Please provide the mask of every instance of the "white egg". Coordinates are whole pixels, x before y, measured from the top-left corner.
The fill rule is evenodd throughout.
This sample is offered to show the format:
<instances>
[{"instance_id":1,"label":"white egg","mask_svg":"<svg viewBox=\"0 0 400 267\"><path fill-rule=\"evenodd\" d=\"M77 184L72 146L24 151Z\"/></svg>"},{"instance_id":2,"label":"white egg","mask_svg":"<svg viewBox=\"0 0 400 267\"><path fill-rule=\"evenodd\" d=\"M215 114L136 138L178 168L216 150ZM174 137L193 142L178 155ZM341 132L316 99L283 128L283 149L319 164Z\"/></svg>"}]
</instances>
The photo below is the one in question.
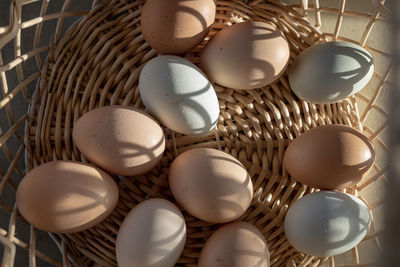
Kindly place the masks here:
<instances>
[{"instance_id":1,"label":"white egg","mask_svg":"<svg viewBox=\"0 0 400 267\"><path fill-rule=\"evenodd\" d=\"M340 101L362 90L367 84L371 78L374 72L373 60L371 54L365 49L353 43L338 41L332 41L318 44L310 47L304 51L296 58L294 63L291 67L288 75L291 88L296 95L300 98L315 103L331 103Z\"/></svg>"},{"instance_id":2,"label":"white egg","mask_svg":"<svg viewBox=\"0 0 400 267\"><path fill-rule=\"evenodd\" d=\"M184 134L189 135L205 134L209 132L216 126L220 110L217 97L214 88L203 73L192 63L182 58L175 56L164 55L155 58L151 60L146 64L141 72L139 80L139 88L141 97L146 108L153 115L163 124L174 131Z\"/></svg>"},{"instance_id":3,"label":"white egg","mask_svg":"<svg viewBox=\"0 0 400 267\"><path fill-rule=\"evenodd\" d=\"M370 223L370 216L368 208L361 200L349 194L333 191L320 191L305 196L294 203L289 209L285 218L284 225L284 230L289 243L298 250L309 255L320 257L334 256L345 252L353 248L364 238L368 231Z\"/></svg>"},{"instance_id":4,"label":"white egg","mask_svg":"<svg viewBox=\"0 0 400 267\"><path fill-rule=\"evenodd\" d=\"M167 200L159 198L153 198L142 202L132 209L125 218L118 232L116 242L116 254L117 262L119 267L170 267L174 266L183 250L186 239L186 226L184 218L179 209L172 203Z\"/></svg>"}]
</instances>

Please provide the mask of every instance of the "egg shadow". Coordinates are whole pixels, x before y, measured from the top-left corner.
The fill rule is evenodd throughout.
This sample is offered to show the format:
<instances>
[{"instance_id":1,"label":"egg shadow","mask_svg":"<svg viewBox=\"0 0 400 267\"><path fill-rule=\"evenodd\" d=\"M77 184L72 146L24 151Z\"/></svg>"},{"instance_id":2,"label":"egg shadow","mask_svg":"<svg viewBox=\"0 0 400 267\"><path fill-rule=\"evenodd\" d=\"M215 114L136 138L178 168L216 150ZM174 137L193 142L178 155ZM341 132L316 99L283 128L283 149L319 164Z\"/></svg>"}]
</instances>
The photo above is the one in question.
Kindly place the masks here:
<instances>
[{"instance_id":1,"label":"egg shadow","mask_svg":"<svg viewBox=\"0 0 400 267\"><path fill-rule=\"evenodd\" d=\"M150 147L143 145L135 141L137 140L132 139L132 142L120 142L122 141L117 142L117 145L124 148L125 152L119 152L120 161L125 162L126 168L126 173L134 173L138 169L146 169L146 172L150 171L154 166L154 161L159 161L162 157L164 153L157 155L155 151L157 151L160 147L165 145L165 138L161 138L156 144ZM147 162L140 164L135 163L131 165L127 164L128 160L139 156L144 156L145 154L147 157Z\"/></svg>"},{"instance_id":2,"label":"egg shadow","mask_svg":"<svg viewBox=\"0 0 400 267\"><path fill-rule=\"evenodd\" d=\"M263 82L266 78L275 76L278 77L282 75L285 71L286 67L282 69L279 73L275 73L276 71L273 65L267 61L255 58L253 54L253 51L249 50L247 54L244 53L247 59L250 59L250 63L251 69L247 70L248 74L248 78L252 87L263 87ZM256 34L252 31L247 38L253 41L268 40L276 38L285 38L283 34L279 29L275 30L275 31L268 28L264 26L255 26L254 29L257 30L262 30L268 33L262 34ZM251 77L251 72L255 71L262 72L263 76L259 79L255 79ZM242 73L246 73L247 68L242 70L241 69ZM249 67L245 64L243 64L243 67ZM270 49L269 47L265 49Z\"/></svg>"},{"instance_id":3,"label":"egg shadow","mask_svg":"<svg viewBox=\"0 0 400 267\"><path fill-rule=\"evenodd\" d=\"M322 56L324 65L319 68L315 68L316 73L309 73L304 67L293 65L290 71L295 71L301 67L302 72L298 75L308 77L311 75L316 80L316 84L323 85L319 90L324 90L324 95L329 95L330 99L329 102L321 98L321 99L316 100L321 103L328 103L339 101L351 95L354 89L356 84L360 82L368 73L373 65L373 59L369 54L359 48L343 46L335 42L327 42L320 45L318 54L321 56L315 57L314 58L316 62L311 62L310 65L319 65ZM358 63L359 67L346 71L335 72L335 66L339 65L335 59L335 55L339 55L354 60ZM304 84L300 83L299 88L303 91L305 95L310 95L315 94L315 88L306 85L310 80L306 78ZM307 52L306 54L300 54L299 59L307 56ZM334 47L335 54L332 53L332 47ZM316 49L315 48L307 48L309 49ZM310 99L306 99L305 100L310 101Z\"/></svg>"},{"instance_id":4,"label":"egg shadow","mask_svg":"<svg viewBox=\"0 0 400 267\"><path fill-rule=\"evenodd\" d=\"M348 222L350 226L350 229L347 235L343 240L336 242L331 243L330 246L335 247L337 247L337 245L344 245L348 243L349 241L354 240L355 236L351 234L353 233L351 232L359 232L357 233L364 231L367 233L369 229L370 223L369 221L365 221L364 219L360 217L361 213L361 210L359 205L354 201L348 201L351 203L350 207L346 204L345 206L343 201L343 204L336 209L341 210L345 209L346 213L345 214L350 216L352 214L358 215L356 221L353 221L349 220ZM351 197L347 195L341 194L339 198L347 199L351 199ZM336 217L332 217L333 220Z\"/></svg>"}]
</instances>

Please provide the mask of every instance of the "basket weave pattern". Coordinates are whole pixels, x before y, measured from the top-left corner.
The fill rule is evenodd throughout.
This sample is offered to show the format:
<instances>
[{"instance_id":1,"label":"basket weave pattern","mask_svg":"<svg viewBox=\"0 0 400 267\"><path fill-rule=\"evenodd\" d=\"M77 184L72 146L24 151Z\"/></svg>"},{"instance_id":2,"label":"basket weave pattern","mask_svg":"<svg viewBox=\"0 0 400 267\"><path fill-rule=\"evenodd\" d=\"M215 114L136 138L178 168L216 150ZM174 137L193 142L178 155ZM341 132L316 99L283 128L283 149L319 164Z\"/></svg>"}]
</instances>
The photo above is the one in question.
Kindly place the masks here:
<instances>
[{"instance_id":1,"label":"basket weave pattern","mask_svg":"<svg viewBox=\"0 0 400 267\"><path fill-rule=\"evenodd\" d=\"M95 2L88 12L67 12L70 1L66 0L62 12L52 15L45 15L48 1L42 1L41 20L21 21L21 6L29 1L16 0L11 7L12 14L10 28L0 28L0 49L10 41L14 39L15 59L4 63L0 54L0 68L2 95L0 99L0 108L9 119L8 129L0 129L0 145L9 162L7 169L0 169L0 193L8 186L14 191L17 186L11 177L15 174L23 175L25 171L20 162L25 150L25 170L55 159L86 161L72 142L72 128L76 121L85 113L101 106L114 105L129 105L144 109L137 86L140 72L144 64L158 54L144 40L140 30L140 14L144 1L122 0ZM164 128L166 136L166 151L159 165L147 174L134 177L114 176L119 186L120 199L117 207L110 217L94 228L74 234L51 235L62 251L62 262L50 258L35 248L36 230L32 226L29 245L15 238L15 220L23 220L18 214L16 208L1 203L2 208L11 213L9 230L0 229L0 241L6 247L3 259L4 266L14 261L16 244L29 250L31 266L35 266L35 258L39 257L58 266L65 265L88 266L95 262L105 266L116 266L115 241L119 226L126 215L139 202L152 197L162 197L174 201L168 186L168 166L179 153L194 147L208 147L220 149L238 158L244 165L252 178L255 192L251 207L240 219L253 223L265 235L270 249L272 266L317 266L327 261L335 267L335 258L316 258L297 252L286 240L283 230L283 220L288 208L294 201L315 190L295 182L289 177L282 163L284 152L289 142L310 128L326 124L344 124L363 130L373 142L378 151L388 152L380 135L386 127L386 122L376 129L372 129L365 125L368 117L378 113L387 118L388 114L376 102L390 73L389 69L383 74L375 73L374 77L379 81L370 96L360 94L338 103L327 105L315 105L298 99L290 90L286 74L273 84L261 89L241 91L213 85L217 92L221 112L217 129L206 136L198 137L180 135ZM383 20L382 12L388 12L382 4L378 4L375 14L345 11L346 1L342 0L338 9L319 7L319 1L314 1L315 26L305 18L306 0L294 7L288 7L277 1L217 1L216 21L207 39L187 55L187 59L195 63L199 61L199 53L210 37L223 28L235 23L250 19L273 22L283 31L290 44L291 54L289 65L299 53L316 42L332 38L356 42L369 50L384 56L385 52L366 45L370 33L376 21ZM202 247L207 239L219 226L200 221L183 211L187 223L188 235L184 251L177 266L195 266ZM345 15L370 19L360 40L348 40L339 36L342 20ZM359 191L372 185L385 174L385 168L376 163L371 175L355 186L344 191L358 196ZM58 18L55 34L48 46L40 47L39 42L43 21ZM21 55L21 29L25 27L36 27L34 50ZM322 11L337 14L337 23L333 34L324 34L319 29ZM18 117L14 116L12 105L17 94L22 95L29 104L28 112ZM24 61L31 58L36 60L38 72L26 77L23 70ZM60 36L64 17L85 15L69 28L66 34ZM7 83L8 70L16 70L20 84L9 91ZM379 233L372 222L371 230L364 240L373 240L379 248ZM20 142L19 150L11 151L7 145L14 138ZM358 249L352 249L354 266L361 266ZM366 201L371 211L381 206L383 201L371 203ZM37 82L34 92L29 92L26 85ZM47 51L49 56L43 62L40 54ZM358 103L362 103L363 109L359 112Z\"/></svg>"}]
</instances>

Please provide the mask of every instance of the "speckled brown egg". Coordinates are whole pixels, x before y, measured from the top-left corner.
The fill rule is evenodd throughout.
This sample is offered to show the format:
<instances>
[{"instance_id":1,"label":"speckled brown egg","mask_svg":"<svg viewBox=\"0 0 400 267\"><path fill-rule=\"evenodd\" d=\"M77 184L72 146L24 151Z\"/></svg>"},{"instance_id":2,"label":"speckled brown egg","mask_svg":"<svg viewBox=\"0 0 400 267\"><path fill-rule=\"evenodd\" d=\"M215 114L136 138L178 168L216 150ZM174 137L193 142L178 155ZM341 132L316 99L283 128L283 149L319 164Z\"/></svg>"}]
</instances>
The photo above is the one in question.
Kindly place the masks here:
<instances>
[{"instance_id":1,"label":"speckled brown egg","mask_svg":"<svg viewBox=\"0 0 400 267\"><path fill-rule=\"evenodd\" d=\"M161 53L168 54L181 54L190 50L199 44L207 35L215 19L216 7L214 0L198 0L194 1L180 0L147 0L141 12L141 28L144 38L151 47Z\"/></svg>"},{"instance_id":2,"label":"speckled brown egg","mask_svg":"<svg viewBox=\"0 0 400 267\"><path fill-rule=\"evenodd\" d=\"M115 105L115 106L102 107L91 111L83 115L75 124L73 130L73 140L75 144L86 158L100 167L111 173L120 175L131 176L144 173L155 167L162 157L165 147L165 139L163 131L157 122L144 112L132 107Z\"/></svg>"},{"instance_id":3,"label":"speckled brown egg","mask_svg":"<svg viewBox=\"0 0 400 267\"><path fill-rule=\"evenodd\" d=\"M113 179L106 173L102 170L86 163L67 161L53 161L41 165L30 171L22 180L18 187L16 194L16 201L18 209L22 216L31 224L37 228L45 231L59 233L69 233L82 231L92 227L101 222L111 214L118 202L119 194L117 185Z\"/></svg>"},{"instance_id":4,"label":"speckled brown egg","mask_svg":"<svg viewBox=\"0 0 400 267\"><path fill-rule=\"evenodd\" d=\"M248 208L251 202L253 194L253 188L251 179L245 168L237 159L230 155L219 150L208 148L196 148L187 151L178 156L171 165L169 172L169 184L173 195L177 202L187 211L194 216L204 221L212 223L225 223L239 218Z\"/></svg>"},{"instance_id":5,"label":"speckled brown egg","mask_svg":"<svg viewBox=\"0 0 400 267\"><path fill-rule=\"evenodd\" d=\"M288 63L290 53L289 49L289 45L281 31L274 24L255 21L245 21L223 29L212 38L202 52L200 59L200 67L211 80L223 86L235 89L253 89L262 87L272 83L282 75Z\"/></svg>"},{"instance_id":6,"label":"speckled brown egg","mask_svg":"<svg viewBox=\"0 0 400 267\"><path fill-rule=\"evenodd\" d=\"M375 158L375 152L371 143L365 135L358 131L350 127L342 125L324 125L312 129L304 133L291 142L286 151L284 157L284 164L289 174L296 180L309 186L324 189L337 189L349 187L359 182L362 178L366 176L373 165Z\"/></svg>"},{"instance_id":7,"label":"speckled brown egg","mask_svg":"<svg viewBox=\"0 0 400 267\"><path fill-rule=\"evenodd\" d=\"M270 267L270 255L267 243L264 236L262 234L256 227L249 223L245 222L234 222L223 226L216 231L207 241L200 254L198 266L201 267L246 267L254 266L261 267Z\"/></svg>"}]
</instances>

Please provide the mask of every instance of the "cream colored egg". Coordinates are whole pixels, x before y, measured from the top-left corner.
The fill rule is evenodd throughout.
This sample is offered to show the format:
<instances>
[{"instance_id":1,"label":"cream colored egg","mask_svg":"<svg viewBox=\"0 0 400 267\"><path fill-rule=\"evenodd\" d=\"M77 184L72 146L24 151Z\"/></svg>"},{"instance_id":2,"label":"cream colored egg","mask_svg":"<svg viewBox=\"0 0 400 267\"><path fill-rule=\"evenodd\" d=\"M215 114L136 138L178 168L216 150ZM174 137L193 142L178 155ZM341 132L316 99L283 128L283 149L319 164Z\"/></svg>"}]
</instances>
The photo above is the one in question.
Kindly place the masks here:
<instances>
[{"instance_id":1,"label":"cream colored egg","mask_svg":"<svg viewBox=\"0 0 400 267\"><path fill-rule=\"evenodd\" d=\"M154 198L142 202L132 209L125 218L118 232L116 243L116 252L117 262L119 267L170 267L174 266L183 250L186 239L186 225L183 216L177 207L166 199Z\"/></svg>"}]
</instances>

